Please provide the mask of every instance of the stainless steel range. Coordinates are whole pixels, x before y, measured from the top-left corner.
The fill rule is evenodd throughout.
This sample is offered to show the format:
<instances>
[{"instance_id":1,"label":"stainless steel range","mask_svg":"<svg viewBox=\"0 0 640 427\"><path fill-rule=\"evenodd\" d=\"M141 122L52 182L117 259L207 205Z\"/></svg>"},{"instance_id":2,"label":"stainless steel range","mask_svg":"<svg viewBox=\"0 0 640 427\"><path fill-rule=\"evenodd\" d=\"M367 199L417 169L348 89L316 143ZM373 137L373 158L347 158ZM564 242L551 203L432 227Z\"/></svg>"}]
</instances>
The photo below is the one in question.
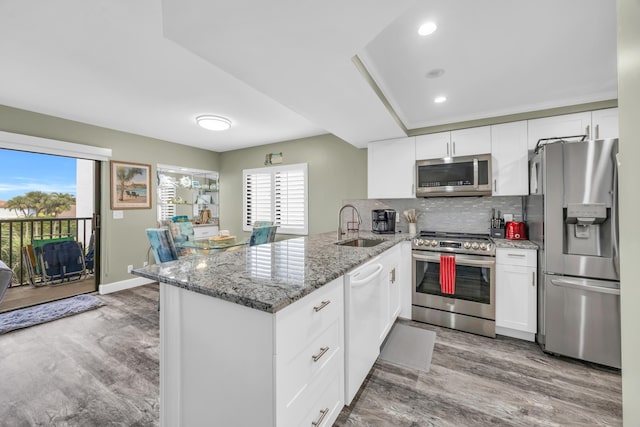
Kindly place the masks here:
<instances>
[{"instance_id":1,"label":"stainless steel range","mask_svg":"<svg viewBox=\"0 0 640 427\"><path fill-rule=\"evenodd\" d=\"M412 242L412 273L413 279L412 316L414 320L491 337L495 337L495 246L489 235L443 232L421 231L420 236Z\"/></svg>"}]
</instances>

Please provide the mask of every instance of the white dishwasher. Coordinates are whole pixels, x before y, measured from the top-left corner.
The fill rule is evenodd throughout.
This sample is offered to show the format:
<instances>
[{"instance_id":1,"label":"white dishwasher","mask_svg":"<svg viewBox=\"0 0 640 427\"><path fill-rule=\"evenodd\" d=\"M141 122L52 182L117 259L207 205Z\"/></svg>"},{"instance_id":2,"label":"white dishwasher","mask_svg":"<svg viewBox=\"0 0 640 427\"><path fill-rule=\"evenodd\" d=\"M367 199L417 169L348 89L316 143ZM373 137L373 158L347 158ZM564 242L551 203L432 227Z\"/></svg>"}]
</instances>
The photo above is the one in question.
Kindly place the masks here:
<instances>
[{"instance_id":1,"label":"white dishwasher","mask_svg":"<svg viewBox=\"0 0 640 427\"><path fill-rule=\"evenodd\" d=\"M379 329L380 317L379 308L382 289L381 276L384 267L380 262L380 257L377 257L346 275L345 289L345 404L349 406L379 354Z\"/></svg>"}]
</instances>

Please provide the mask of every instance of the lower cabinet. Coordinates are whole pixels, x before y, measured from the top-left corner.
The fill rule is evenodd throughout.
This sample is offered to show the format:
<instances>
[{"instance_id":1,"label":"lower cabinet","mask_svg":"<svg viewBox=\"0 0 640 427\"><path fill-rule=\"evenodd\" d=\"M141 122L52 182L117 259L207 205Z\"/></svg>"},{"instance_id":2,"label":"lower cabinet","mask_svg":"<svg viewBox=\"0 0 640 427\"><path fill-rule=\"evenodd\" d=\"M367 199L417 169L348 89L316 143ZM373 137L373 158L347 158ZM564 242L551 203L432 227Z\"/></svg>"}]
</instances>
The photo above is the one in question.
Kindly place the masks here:
<instances>
[{"instance_id":1,"label":"lower cabinet","mask_svg":"<svg viewBox=\"0 0 640 427\"><path fill-rule=\"evenodd\" d=\"M343 277L326 285L299 301L276 313L276 353L275 358L276 390L276 426L309 426L313 425L324 426L332 425L344 405L344 330Z\"/></svg>"},{"instance_id":2,"label":"lower cabinet","mask_svg":"<svg viewBox=\"0 0 640 427\"><path fill-rule=\"evenodd\" d=\"M160 426L248 426L252 425L280 427L295 426L332 426L345 404L346 353L349 345L358 345L361 327L351 335L351 340L345 340L345 316L350 316L349 305L345 306L345 282L349 274L334 280L276 313L268 313L164 283L160 283ZM406 251L410 251L410 242L396 245L373 260L380 268L373 299L361 301L366 309L358 311L369 319L361 326L373 328L370 341L375 351L383 342L407 300L405 281L410 280L407 268ZM352 384L358 390L360 382Z\"/></svg>"},{"instance_id":3,"label":"lower cabinet","mask_svg":"<svg viewBox=\"0 0 640 427\"><path fill-rule=\"evenodd\" d=\"M397 245L382 254L380 261L384 267L381 286L382 288L382 296L380 300L380 344L382 344L398 316L401 309L401 277L400 273L401 259L401 245Z\"/></svg>"},{"instance_id":4,"label":"lower cabinet","mask_svg":"<svg viewBox=\"0 0 640 427\"><path fill-rule=\"evenodd\" d=\"M331 426L344 406L344 326L343 281L340 277L280 311L272 314L166 284L161 284L160 338L160 387L161 391L160 426L244 426L254 425L279 427L308 425Z\"/></svg>"},{"instance_id":5,"label":"lower cabinet","mask_svg":"<svg viewBox=\"0 0 640 427\"><path fill-rule=\"evenodd\" d=\"M537 330L537 251L529 249L515 249L497 248L496 253L496 334L504 335L535 342L535 334Z\"/></svg>"}]
</instances>

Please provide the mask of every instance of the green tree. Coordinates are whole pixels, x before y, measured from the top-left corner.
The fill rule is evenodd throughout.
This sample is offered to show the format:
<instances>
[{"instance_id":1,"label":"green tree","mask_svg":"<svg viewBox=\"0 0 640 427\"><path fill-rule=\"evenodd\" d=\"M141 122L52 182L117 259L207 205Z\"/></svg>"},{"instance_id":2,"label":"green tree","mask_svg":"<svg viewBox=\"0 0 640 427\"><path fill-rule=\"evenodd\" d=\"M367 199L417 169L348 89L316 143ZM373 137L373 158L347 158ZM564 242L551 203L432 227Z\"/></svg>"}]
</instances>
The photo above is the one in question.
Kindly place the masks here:
<instances>
[{"instance_id":1,"label":"green tree","mask_svg":"<svg viewBox=\"0 0 640 427\"><path fill-rule=\"evenodd\" d=\"M6 208L8 209L15 210L17 215L23 214L24 217L28 217L30 215L29 208L29 204L27 198L23 195L19 196L16 196L6 202Z\"/></svg>"},{"instance_id":2,"label":"green tree","mask_svg":"<svg viewBox=\"0 0 640 427\"><path fill-rule=\"evenodd\" d=\"M39 191L31 191L21 196L17 196L7 201L6 206L9 209L15 210L18 214L22 213L23 216L30 217L51 216L56 217L61 213L69 209L76 202L75 198L72 194L64 193L47 193Z\"/></svg>"},{"instance_id":3,"label":"green tree","mask_svg":"<svg viewBox=\"0 0 640 427\"><path fill-rule=\"evenodd\" d=\"M48 195L49 197L45 200L43 213L47 216L51 216L56 217L63 212L67 211L76 201L75 197L71 194L65 193L61 193L53 192Z\"/></svg>"},{"instance_id":4,"label":"green tree","mask_svg":"<svg viewBox=\"0 0 640 427\"><path fill-rule=\"evenodd\" d=\"M141 168L137 168L120 166L116 168L116 174L118 182L119 196L118 201L124 201L124 195L128 182L132 180L136 175L143 175L145 171Z\"/></svg>"}]
</instances>

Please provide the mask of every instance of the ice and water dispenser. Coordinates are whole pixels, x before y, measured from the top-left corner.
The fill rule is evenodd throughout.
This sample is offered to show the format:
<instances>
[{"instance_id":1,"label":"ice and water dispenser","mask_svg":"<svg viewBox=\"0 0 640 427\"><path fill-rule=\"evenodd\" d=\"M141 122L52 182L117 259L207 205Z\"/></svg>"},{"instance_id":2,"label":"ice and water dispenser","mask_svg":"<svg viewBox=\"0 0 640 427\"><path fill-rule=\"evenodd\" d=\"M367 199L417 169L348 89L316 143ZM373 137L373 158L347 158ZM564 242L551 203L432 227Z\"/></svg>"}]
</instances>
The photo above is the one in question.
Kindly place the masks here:
<instances>
[{"instance_id":1,"label":"ice and water dispenser","mask_svg":"<svg viewBox=\"0 0 640 427\"><path fill-rule=\"evenodd\" d=\"M611 256L611 244L612 222L610 218L611 209L607 207L605 203L568 203L564 209L565 226L564 241L564 254L596 256L600 257L604 256L607 257Z\"/></svg>"}]
</instances>

